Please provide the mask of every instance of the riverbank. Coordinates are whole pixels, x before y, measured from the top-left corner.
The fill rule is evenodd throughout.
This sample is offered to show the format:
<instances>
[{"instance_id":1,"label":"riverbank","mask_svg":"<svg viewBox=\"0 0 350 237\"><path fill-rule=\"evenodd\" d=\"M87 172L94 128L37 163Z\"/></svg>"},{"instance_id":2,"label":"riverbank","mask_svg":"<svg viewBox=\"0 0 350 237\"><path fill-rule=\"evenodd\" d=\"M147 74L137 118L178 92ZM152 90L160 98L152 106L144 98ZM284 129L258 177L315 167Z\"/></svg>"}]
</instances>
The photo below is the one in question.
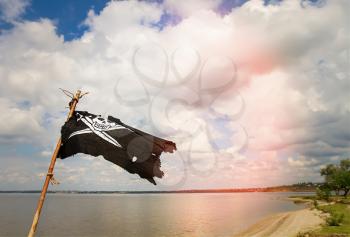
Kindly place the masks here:
<instances>
[{"instance_id":1,"label":"riverbank","mask_svg":"<svg viewBox=\"0 0 350 237\"><path fill-rule=\"evenodd\" d=\"M298 211L281 213L267 217L250 227L246 230L236 235L242 237L249 236L260 237L258 236L269 237L289 236L308 237L350 237L350 200L341 196L330 196L327 200L321 200L315 196L292 196L287 199L297 204L305 204L308 208Z\"/></svg>"},{"instance_id":2,"label":"riverbank","mask_svg":"<svg viewBox=\"0 0 350 237\"><path fill-rule=\"evenodd\" d=\"M320 226L326 222L323 217L325 214L317 210L312 210L308 208L301 210L295 211L276 214L265 218L260 221L242 232L238 233L235 237L281 237L296 236L301 233L313 230L322 227Z\"/></svg>"}]
</instances>

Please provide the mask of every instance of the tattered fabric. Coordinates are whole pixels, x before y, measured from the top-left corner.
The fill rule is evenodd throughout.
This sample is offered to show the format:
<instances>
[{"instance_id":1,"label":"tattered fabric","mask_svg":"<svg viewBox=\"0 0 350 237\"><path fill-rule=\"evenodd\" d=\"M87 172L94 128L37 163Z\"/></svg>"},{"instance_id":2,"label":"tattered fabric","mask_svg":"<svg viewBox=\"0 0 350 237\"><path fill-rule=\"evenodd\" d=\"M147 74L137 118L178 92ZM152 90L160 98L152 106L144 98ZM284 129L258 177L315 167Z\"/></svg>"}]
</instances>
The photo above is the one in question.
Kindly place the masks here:
<instances>
[{"instance_id":1,"label":"tattered fabric","mask_svg":"<svg viewBox=\"0 0 350 237\"><path fill-rule=\"evenodd\" d=\"M154 177L160 178L165 174L160 169L161 164L160 159L162 152L168 152L173 153L176 149L176 145L174 142L162 139L151 135L129 126L123 123L118 119L110 116L106 119L98 115L91 114L84 111L75 111L73 115L64 125L61 130L62 144L58 157L62 159L78 153L88 154L94 156L102 156L107 160L121 167L131 173L134 173L156 185Z\"/></svg>"}]
</instances>

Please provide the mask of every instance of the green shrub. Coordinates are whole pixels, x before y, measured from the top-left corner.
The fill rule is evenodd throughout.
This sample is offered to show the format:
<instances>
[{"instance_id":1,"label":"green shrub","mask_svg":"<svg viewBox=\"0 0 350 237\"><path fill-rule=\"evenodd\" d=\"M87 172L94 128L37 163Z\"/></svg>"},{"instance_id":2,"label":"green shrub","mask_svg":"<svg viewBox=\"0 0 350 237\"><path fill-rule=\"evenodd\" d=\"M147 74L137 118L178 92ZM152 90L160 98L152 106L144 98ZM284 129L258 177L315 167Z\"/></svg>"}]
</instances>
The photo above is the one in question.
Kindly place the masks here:
<instances>
[{"instance_id":1,"label":"green shrub","mask_svg":"<svg viewBox=\"0 0 350 237\"><path fill-rule=\"evenodd\" d=\"M335 213L331 213L331 216L326 219L326 223L330 226L341 226L339 225L343 222L344 218L344 214L342 213L343 214Z\"/></svg>"},{"instance_id":2,"label":"green shrub","mask_svg":"<svg viewBox=\"0 0 350 237\"><path fill-rule=\"evenodd\" d=\"M309 231L305 231L307 232L298 232L296 237L316 237L316 235L313 235L315 234Z\"/></svg>"},{"instance_id":3,"label":"green shrub","mask_svg":"<svg viewBox=\"0 0 350 237\"><path fill-rule=\"evenodd\" d=\"M318 199L323 200L329 201L330 199L331 194L331 190L330 189L326 187L321 187L323 188L317 188L316 190L316 194L318 198Z\"/></svg>"}]
</instances>

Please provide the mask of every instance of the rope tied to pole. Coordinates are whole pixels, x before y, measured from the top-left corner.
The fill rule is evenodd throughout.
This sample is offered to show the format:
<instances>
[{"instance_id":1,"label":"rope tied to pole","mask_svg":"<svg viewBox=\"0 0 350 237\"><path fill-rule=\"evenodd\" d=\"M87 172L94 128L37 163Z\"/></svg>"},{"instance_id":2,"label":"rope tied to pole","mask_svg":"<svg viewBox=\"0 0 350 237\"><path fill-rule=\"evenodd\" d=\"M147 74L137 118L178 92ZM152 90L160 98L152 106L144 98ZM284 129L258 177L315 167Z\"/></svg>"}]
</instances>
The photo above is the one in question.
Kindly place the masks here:
<instances>
[{"instance_id":1,"label":"rope tied to pole","mask_svg":"<svg viewBox=\"0 0 350 237\"><path fill-rule=\"evenodd\" d=\"M64 94L70 98L74 98L74 94L71 92L67 90L60 88L59 88Z\"/></svg>"},{"instance_id":2,"label":"rope tied to pole","mask_svg":"<svg viewBox=\"0 0 350 237\"><path fill-rule=\"evenodd\" d=\"M51 185L58 185L61 183L52 176L50 180Z\"/></svg>"}]
</instances>

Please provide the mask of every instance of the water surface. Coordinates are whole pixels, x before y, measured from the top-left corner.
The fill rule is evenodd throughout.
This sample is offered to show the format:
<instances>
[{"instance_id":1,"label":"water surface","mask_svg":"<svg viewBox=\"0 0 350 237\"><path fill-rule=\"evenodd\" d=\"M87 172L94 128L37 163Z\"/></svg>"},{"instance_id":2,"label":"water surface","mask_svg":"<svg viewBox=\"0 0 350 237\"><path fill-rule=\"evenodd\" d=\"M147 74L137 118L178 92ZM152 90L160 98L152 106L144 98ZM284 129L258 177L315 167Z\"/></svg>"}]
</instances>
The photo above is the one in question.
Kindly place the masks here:
<instances>
[{"instance_id":1,"label":"water surface","mask_svg":"<svg viewBox=\"0 0 350 237\"><path fill-rule=\"evenodd\" d=\"M226 193L204 194L199 194L48 194L43 209L36 236L119 236L124 237L159 236L198 236L209 237L216 236L223 237L230 236L247 227L263 217L270 214L304 208L284 199L294 193ZM26 236L36 207L39 194L0 194L0 236Z\"/></svg>"}]
</instances>

